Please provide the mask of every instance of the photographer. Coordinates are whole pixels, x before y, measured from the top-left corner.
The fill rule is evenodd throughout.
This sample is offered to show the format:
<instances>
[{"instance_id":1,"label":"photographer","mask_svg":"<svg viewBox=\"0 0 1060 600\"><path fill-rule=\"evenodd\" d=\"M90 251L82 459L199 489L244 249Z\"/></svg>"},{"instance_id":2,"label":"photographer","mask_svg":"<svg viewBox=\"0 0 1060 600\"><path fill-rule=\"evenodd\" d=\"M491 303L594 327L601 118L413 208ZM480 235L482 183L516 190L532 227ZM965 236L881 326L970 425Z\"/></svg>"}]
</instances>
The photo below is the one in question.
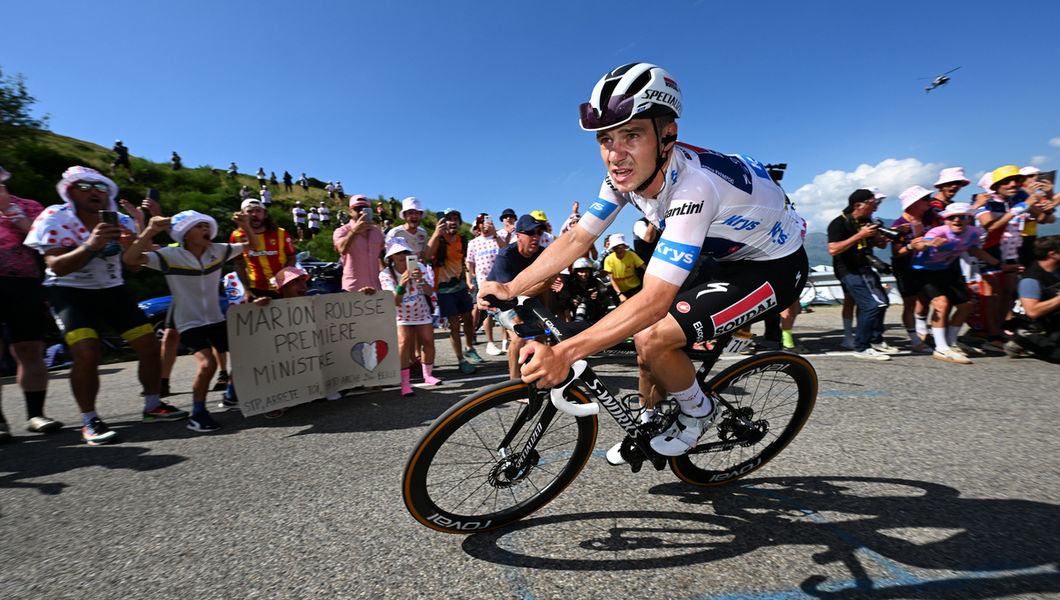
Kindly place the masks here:
<instances>
[{"instance_id":1,"label":"photographer","mask_svg":"<svg viewBox=\"0 0 1060 600\"><path fill-rule=\"evenodd\" d=\"M848 198L848 207L828 225L828 250L833 259L834 272L843 284L847 292L853 296L859 311L854 343L854 357L875 360L888 360L897 350L886 343L883 338L884 313L889 303L878 274L873 268L873 261L884 264L872 254L873 246L884 248L888 240L877 231L879 225L869 221L880 202L870 190L857 189Z\"/></svg>"}]
</instances>

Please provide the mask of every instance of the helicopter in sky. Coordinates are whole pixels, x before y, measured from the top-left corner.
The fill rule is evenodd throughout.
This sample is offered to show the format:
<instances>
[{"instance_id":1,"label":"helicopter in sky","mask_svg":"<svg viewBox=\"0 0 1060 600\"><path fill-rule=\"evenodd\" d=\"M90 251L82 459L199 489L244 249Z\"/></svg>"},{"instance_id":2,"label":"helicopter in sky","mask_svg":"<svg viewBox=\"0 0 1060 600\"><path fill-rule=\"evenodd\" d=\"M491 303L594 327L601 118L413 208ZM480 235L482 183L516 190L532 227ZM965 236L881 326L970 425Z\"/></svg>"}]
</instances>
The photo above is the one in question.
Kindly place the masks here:
<instances>
[{"instance_id":1,"label":"helicopter in sky","mask_svg":"<svg viewBox=\"0 0 1060 600\"><path fill-rule=\"evenodd\" d=\"M932 90L948 83L951 79L947 75L961 68L960 66L935 77L930 85L924 88L926 93L928 93ZM922 77L921 79L932 79L929 77Z\"/></svg>"}]
</instances>

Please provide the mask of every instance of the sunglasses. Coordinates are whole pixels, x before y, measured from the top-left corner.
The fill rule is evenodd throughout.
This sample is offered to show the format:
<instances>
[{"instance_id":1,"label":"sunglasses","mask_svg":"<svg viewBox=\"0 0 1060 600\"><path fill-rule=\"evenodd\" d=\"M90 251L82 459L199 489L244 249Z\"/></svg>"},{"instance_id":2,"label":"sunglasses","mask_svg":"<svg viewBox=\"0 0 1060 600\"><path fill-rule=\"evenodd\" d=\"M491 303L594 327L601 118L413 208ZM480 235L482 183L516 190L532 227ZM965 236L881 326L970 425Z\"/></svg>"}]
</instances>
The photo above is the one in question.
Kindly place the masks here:
<instances>
[{"instance_id":1,"label":"sunglasses","mask_svg":"<svg viewBox=\"0 0 1060 600\"><path fill-rule=\"evenodd\" d=\"M104 193L109 193L110 189L108 185L104 183L74 182L72 187L82 192L87 192L94 189L97 191Z\"/></svg>"},{"instance_id":2,"label":"sunglasses","mask_svg":"<svg viewBox=\"0 0 1060 600\"><path fill-rule=\"evenodd\" d=\"M948 220L963 221L971 221L972 217L968 215L953 215L945 218Z\"/></svg>"},{"instance_id":3,"label":"sunglasses","mask_svg":"<svg viewBox=\"0 0 1060 600\"><path fill-rule=\"evenodd\" d=\"M541 229L536 229L531 231L521 231L517 233L525 235L532 237L538 237L543 233Z\"/></svg>"},{"instance_id":4,"label":"sunglasses","mask_svg":"<svg viewBox=\"0 0 1060 600\"><path fill-rule=\"evenodd\" d=\"M589 102L579 105L581 126L587 130L598 130L613 127L624 123L632 118L632 113L635 102L635 96L629 94L611 95L605 108L598 113Z\"/></svg>"}]
</instances>

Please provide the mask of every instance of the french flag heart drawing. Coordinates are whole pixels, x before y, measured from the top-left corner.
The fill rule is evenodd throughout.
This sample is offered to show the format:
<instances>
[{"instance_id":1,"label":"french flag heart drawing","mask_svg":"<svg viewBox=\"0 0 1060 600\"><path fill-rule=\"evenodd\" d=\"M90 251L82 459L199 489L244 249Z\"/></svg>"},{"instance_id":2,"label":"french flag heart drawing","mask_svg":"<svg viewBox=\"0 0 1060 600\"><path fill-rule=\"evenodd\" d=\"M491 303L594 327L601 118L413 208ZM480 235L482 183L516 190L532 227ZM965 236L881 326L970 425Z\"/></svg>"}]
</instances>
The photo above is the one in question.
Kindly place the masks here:
<instances>
[{"instance_id":1,"label":"french flag heart drawing","mask_svg":"<svg viewBox=\"0 0 1060 600\"><path fill-rule=\"evenodd\" d=\"M369 371L373 371L385 357L388 352L388 345L385 341L379 340L372 342L360 342L354 345L351 350L351 357L355 362Z\"/></svg>"}]
</instances>

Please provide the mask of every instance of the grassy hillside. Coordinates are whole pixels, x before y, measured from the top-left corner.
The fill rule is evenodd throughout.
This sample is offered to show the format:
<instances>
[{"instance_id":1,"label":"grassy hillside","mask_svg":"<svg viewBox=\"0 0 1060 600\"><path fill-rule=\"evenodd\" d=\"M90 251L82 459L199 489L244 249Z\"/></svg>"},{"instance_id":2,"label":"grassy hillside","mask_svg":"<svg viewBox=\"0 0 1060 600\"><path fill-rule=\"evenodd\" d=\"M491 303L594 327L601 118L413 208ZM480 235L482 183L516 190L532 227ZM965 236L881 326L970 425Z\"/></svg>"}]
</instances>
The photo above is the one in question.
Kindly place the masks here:
<instances>
[{"instance_id":1,"label":"grassy hillside","mask_svg":"<svg viewBox=\"0 0 1060 600\"><path fill-rule=\"evenodd\" d=\"M183 210L196 210L214 217L218 222L220 233L217 240L227 240L234 226L230 219L233 212L239 210L241 186L248 185L256 198L259 185L255 175L241 173L234 178L227 177L224 167L218 168L207 165L173 171L169 163L158 163L130 156L135 181L129 182L123 167L114 178L121 188L118 197L138 206L150 187L159 190L164 214L171 215ZM65 169L73 165L82 165L94 168L109 176L114 153L108 148L43 130L31 138L6 145L0 144L0 164L13 175L6 185L13 195L38 201L45 206L61 202L55 187ZM274 199L270 214L276 223L297 237L290 210L296 201L302 201L308 209L324 201L332 213L332 224L337 227L336 214L348 210L345 202L328 199L322 182L311 178L308 192L295 184L291 193L284 192L281 169L277 172L279 187L270 187ZM128 285L137 299L168 294L164 281L156 272L144 270L138 273L125 273ZM295 243L298 251L309 251L313 256L326 260L338 260L332 242L333 228L323 229L316 239ZM424 218L425 226L433 227L436 217L431 211ZM170 243L169 237L162 235L155 242Z\"/></svg>"}]
</instances>

